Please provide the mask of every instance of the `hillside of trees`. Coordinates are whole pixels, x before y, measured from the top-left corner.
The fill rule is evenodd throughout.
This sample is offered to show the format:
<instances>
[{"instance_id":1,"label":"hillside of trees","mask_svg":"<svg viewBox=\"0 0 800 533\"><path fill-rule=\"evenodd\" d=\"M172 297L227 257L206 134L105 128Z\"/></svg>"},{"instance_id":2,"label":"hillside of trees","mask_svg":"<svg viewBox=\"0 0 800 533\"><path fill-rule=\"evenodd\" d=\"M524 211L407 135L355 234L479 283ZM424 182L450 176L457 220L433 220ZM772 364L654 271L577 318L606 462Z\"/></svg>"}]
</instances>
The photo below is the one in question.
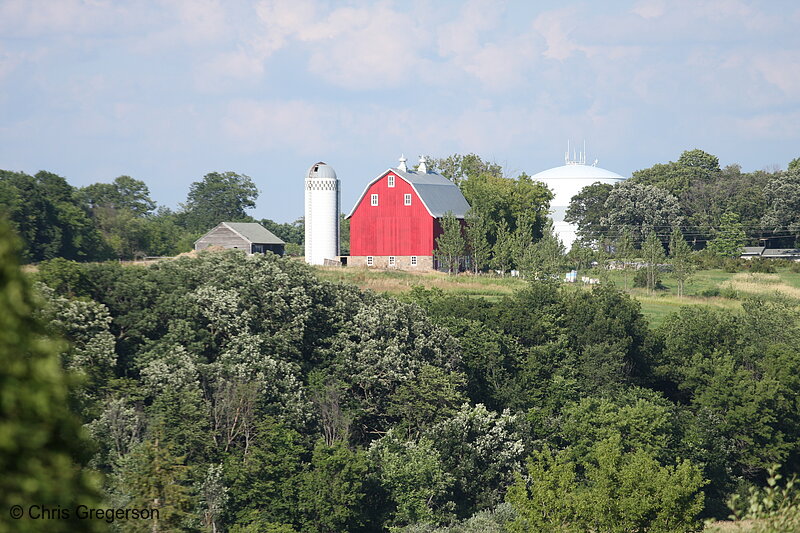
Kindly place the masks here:
<instances>
[{"instance_id":1,"label":"hillside of trees","mask_svg":"<svg viewBox=\"0 0 800 533\"><path fill-rule=\"evenodd\" d=\"M60 361L73 383L67 404L80 418L93 446L84 470L97 472L103 480L98 497L113 507L157 505L163 531L402 531L407 532L548 531L690 531L706 516L727 516L727 498L762 483L766 470L776 463L797 472L800 437L800 319L796 306L776 299L748 299L741 314L686 307L656 329L649 329L635 301L611 285L578 292L551 282L530 282L527 289L494 302L417 288L403 301L316 279L312 268L291 259L229 251L182 258L145 267L55 260L43 263L35 277L41 305L34 315L50 335L70 342L59 347ZM118 523L122 531L140 526Z\"/></svg>"}]
</instances>

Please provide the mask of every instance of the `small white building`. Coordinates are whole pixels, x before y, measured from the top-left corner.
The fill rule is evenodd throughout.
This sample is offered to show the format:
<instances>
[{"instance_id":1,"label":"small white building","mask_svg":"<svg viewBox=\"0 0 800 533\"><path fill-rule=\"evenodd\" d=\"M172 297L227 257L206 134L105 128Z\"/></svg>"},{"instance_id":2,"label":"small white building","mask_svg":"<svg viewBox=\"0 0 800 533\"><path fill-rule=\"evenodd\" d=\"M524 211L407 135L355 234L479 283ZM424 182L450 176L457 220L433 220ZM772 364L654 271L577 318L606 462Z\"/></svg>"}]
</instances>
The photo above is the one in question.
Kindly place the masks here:
<instances>
[{"instance_id":1,"label":"small white building","mask_svg":"<svg viewBox=\"0 0 800 533\"><path fill-rule=\"evenodd\" d=\"M310 264L321 265L325 264L325 260L337 260L340 253L340 183L333 168L322 161L311 166L307 173L305 180L305 240L304 244L305 252L305 261Z\"/></svg>"}]
</instances>

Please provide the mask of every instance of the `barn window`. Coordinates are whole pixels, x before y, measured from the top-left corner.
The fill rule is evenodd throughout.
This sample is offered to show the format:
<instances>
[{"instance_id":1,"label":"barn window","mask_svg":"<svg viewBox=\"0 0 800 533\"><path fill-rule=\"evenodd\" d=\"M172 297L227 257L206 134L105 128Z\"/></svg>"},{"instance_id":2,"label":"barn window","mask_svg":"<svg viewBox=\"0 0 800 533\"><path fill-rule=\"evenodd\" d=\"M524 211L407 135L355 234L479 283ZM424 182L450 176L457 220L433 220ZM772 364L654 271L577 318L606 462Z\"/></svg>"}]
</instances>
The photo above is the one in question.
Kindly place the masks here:
<instances>
[{"instance_id":1,"label":"barn window","mask_svg":"<svg viewBox=\"0 0 800 533\"><path fill-rule=\"evenodd\" d=\"M389 256L388 261L389 266L392 267L396 266L396 257L394 256Z\"/></svg>"},{"instance_id":2,"label":"barn window","mask_svg":"<svg viewBox=\"0 0 800 533\"><path fill-rule=\"evenodd\" d=\"M378 206L378 194L372 194L371 197L371 206Z\"/></svg>"},{"instance_id":3,"label":"barn window","mask_svg":"<svg viewBox=\"0 0 800 533\"><path fill-rule=\"evenodd\" d=\"M416 266L417 264L417 256L411 256L410 258L410 262L411 266Z\"/></svg>"},{"instance_id":4,"label":"barn window","mask_svg":"<svg viewBox=\"0 0 800 533\"><path fill-rule=\"evenodd\" d=\"M392 188L395 187L395 176L390 174L388 177L388 187Z\"/></svg>"},{"instance_id":5,"label":"barn window","mask_svg":"<svg viewBox=\"0 0 800 533\"><path fill-rule=\"evenodd\" d=\"M410 206L412 201L412 195L410 194L405 194L404 197L404 205L406 206Z\"/></svg>"},{"instance_id":6,"label":"barn window","mask_svg":"<svg viewBox=\"0 0 800 533\"><path fill-rule=\"evenodd\" d=\"M374 262L373 256L367 256L367 266L373 266Z\"/></svg>"}]
</instances>

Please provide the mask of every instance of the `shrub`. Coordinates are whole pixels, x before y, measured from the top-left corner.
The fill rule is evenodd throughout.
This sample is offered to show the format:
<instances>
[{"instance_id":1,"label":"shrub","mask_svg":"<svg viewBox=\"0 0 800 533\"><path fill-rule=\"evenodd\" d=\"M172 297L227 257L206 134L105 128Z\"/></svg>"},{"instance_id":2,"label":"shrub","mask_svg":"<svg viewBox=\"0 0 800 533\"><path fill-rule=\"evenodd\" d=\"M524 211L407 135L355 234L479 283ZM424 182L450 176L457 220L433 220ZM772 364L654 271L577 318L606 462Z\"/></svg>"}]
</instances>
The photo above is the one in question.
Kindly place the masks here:
<instances>
[{"instance_id":1,"label":"shrub","mask_svg":"<svg viewBox=\"0 0 800 533\"><path fill-rule=\"evenodd\" d=\"M739 495L735 495L730 499L728 504L733 513L731 518L737 521L746 520L754 521L748 526L753 533L779 533L793 531L800 531L800 493L797 489L797 479L794 475L781 486L778 482L783 478L778 472L780 466L776 465L768 469L767 486L762 489L751 488L747 497L743 499Z\"/></svg>"},{"instance_id":2,"label":"shrub","mask_svg":"<svg viewBox=\"0 0 800 533\"><path fill-rule=\"evenodd\" d=\"M634 278L634 287L647 288L647 274L646 269L640 269L635 272ZM660 272L657 272L656 275L655 285L654 290L662 290L666 289L662 282Z\"/></svg>"},{"instance_id":3,"label":"shrub","mask_svg":"<svg viewBox=\"0 0 800 533\"><path fill-rule=\"evenodd\" d=\"M751 272L758 273L775 273L776 271L775 266L773 260L761 258L755 258L747 262L747 267Z\"/></svg>"}]
</instances>

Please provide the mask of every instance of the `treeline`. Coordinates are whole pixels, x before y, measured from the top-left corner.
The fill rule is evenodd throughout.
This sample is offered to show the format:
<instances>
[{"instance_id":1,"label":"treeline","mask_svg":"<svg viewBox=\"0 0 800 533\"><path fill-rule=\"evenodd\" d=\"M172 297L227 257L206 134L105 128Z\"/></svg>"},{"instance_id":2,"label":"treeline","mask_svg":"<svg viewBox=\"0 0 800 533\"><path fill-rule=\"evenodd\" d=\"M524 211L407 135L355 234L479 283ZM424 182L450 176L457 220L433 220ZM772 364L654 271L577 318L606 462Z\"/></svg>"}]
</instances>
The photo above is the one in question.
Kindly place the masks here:
<instances>
[{"instance_id":1,"label":"treeline","mask_svg":"<svg viewBox=\"0 0 800 533\"><path fill-rule=\"evenodd\" d=\"M37 262L55 258L83 261L98 261L110 259L138 259L148 256L172 256L191 250L196 239L222 221L256 221L246 213L255 206L258 191L251 177L231 172L210 173L190 185L186 201L177 212L156 204L145 182L123 175L108 183L97 183L78 188L69 184L65 178L43 170L34 175L0 170L0 215L6 218L23 241L23 262ZM259 221L287 243L287 253L301 256L304 233L302 219L290 224L280 224L267 219Z\"/></svg>"},{"instance_id":2,"label":"treeline","mask_svg":"<svg viewBox=\"0 0 800 533\"><path fill-rule=\"evenodd\" d=\"M61 352L62 364L79 380L69 399L95 442L91 466L104 474L103 498L115 506L159 506L163 529L222 531L346 531L465 532L492 531L689 531L703 516L727 517L726 499L760 481L774 462L796 472L800 439L800 318L796 307L778 298L745 300L741 314L688 306L651 331L636 302L610 285L583 292L548 282L532 282L526 290L493 302L417 288L403 302L316 279L308 266L288 259L223 251L139 267L51 260L40 265L37 276L47 303L40 315L52 333L69 339L70 347Z\"/></svg>"},{"instance_id":3,"label":"treeline","mask_svg":"<svg viewBox=\"0 0 800 533\"><path fill-rule=\"evenodd\" d=\"M800 235L800 158L791 161L786 171L777 170L743 173L739 165L729 165L721 170L717 156L696 149L683 152L676 162L670 162L634 172L630 179L615 186L597 183L583 189L570 203L566 219L578 225L578 234L586 244L613 243L627 228L636 242L642 242L648 233L654 232L666 243L672 230L678 228L695 250L704 248L722 233L736 231L737 246L766 242L771 247L794 247Z\"/></svg>"},{"instance_id":4,"label":"treeline","mask_svg":"<svg viewBox=\"0 0 800 533\"><path fill-rule=\"evenodd\" d=\"M677 161L634 172L630 179L615 185L596 183L586 187L574 197L566 213L566 220L577 225L579 238L568 252L561 246L545 216L552 196L549 190L523 173L516 179L505 178L501 166L485 162L475 154L432 160L432 166L459 186L472 207L463 225L450 215L442 220L443 233L437 241L436 255L441 266L450 272L467 269L478 272L490 269L503 273L513 269L525 277L546 278L570 268L584 268L592 262L604 265L610 258L622 263L637 258L651 264L671 256L684 256L692 251L706 250L692 261L721 267L721 259L739 257L742 246L766 244L771 247L791 247L797 245L800 234L800 158L790 162L786 171L758 171L744 174L737 164L720 169L717 157L696 149L683 152ZM678 263L687 264L683 258Z\"/></svg>"}]
</instances>

